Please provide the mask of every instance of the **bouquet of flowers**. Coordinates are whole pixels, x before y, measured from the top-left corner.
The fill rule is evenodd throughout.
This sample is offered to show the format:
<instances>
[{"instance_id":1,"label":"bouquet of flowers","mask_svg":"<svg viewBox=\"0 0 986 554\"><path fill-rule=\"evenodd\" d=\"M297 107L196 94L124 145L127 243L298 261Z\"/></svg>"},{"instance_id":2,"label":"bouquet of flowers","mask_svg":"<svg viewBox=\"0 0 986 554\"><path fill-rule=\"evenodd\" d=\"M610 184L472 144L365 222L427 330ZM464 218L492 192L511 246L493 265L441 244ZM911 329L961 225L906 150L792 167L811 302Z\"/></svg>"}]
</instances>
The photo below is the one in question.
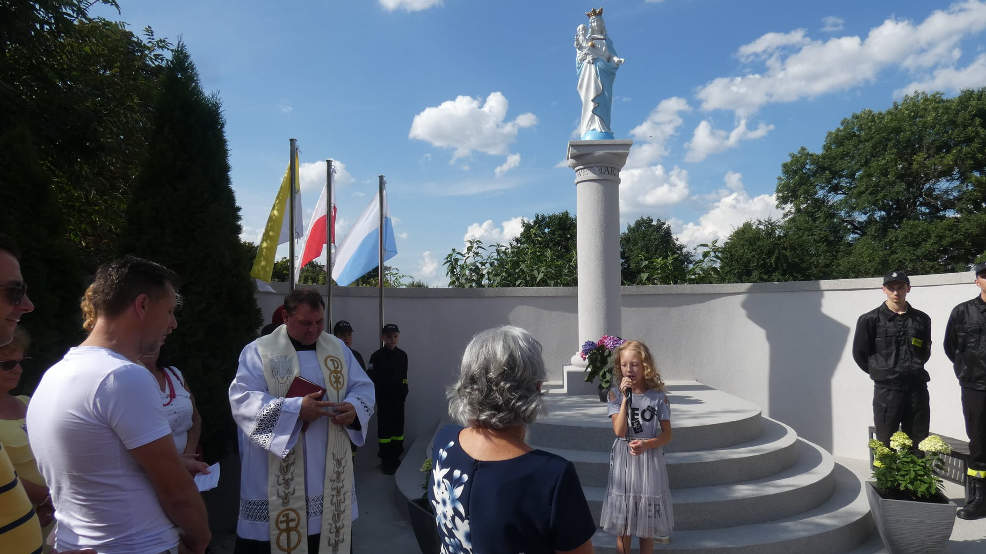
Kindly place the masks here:
<instances>
[{"instance_id":1,"label":"bouquet of flowers","mask_svg":"<svg viewBox=\"0 0 986 554\"><path fill-rule=\"evenodd\" d=\"M934 502L943 490L942 479L933 471L941 455L951 453L950 447L938 435L930 435L919 443L918 449L925 454L921 458L911 449L913 442L904 432L898 431L891 436L889 448L877 439L871 439L868 445L874 456L873 471L877 490L884 498L930 502Z\"/></svg>"},{"instance_id":2,"label":"bouquet of flowers","mask_svg":"<svg viewBox=\"0 0 986 554\"><path fill-rule=\"evenodd\" d=\"M606 390L610 388L612 375L612 351L625 342L621 337L605 335L597 341L588 340L582 346L580 353L581 358L587 361L587 366L585 372L585 382L591 382L598 378L598 385L601 390Z\"/></svg>"}]
</instances>

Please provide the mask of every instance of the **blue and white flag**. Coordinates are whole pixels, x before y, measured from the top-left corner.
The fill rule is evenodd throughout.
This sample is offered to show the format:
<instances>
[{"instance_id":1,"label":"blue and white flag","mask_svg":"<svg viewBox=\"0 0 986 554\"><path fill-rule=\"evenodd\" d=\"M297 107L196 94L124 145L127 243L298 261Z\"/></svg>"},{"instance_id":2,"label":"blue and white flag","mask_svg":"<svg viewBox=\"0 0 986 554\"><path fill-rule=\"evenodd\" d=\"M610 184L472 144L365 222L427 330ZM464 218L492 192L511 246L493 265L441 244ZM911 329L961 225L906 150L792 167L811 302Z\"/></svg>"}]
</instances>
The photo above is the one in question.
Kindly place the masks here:
<instances>
[{"instance_id":1,"label":"blue and white flag","mask_svg":"<svg viewBox=\"0 0 986 554\"><path fill-rule=\"evenodd\" d=\"M339 286L347 286L372 269L379 265L379 224L380 218L379 203L380 195L376 194L372 199L346 237L339 245L335 253L332 276ZM383 197L383 261L389 260L398 253L386 195L384 190Z\"/></svg>"}]
</instances>

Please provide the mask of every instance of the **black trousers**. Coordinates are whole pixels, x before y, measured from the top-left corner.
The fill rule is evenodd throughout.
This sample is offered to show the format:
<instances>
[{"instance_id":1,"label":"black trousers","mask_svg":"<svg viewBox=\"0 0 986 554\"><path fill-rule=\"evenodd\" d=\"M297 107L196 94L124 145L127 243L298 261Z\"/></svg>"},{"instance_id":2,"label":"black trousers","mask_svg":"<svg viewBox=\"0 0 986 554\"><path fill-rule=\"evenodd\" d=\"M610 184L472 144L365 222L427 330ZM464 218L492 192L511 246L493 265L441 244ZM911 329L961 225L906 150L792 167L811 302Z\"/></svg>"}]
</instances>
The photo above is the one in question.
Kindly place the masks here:
<instances>
[{"instance_id":1,"label":"black trousers","mask_svg":"<svg viewBox=\"0 0 986 554\"><path fill-rule=\"evenodd\" d=\"M271 546L269 541L259 541L241 538L237 536L234 548L234 554L271 554ZM319 546L320 534L308 535L308 550L309 554L318 554Z\"/></svg>"},{"instance_id":2,"label":"black trousers","mask_svg":"<svg viewBox=\"0 0 986 554\"><path fill-rule=\"evenodd\" d=\"M986 471L986 391L963 388L961 397L966 430L969 440L970 457L968 465L969 470Z\"/></svg>"},{"instance_id":3,"label":"black trousers","mask_svg":"<svg viewBox=\"0 0 986 554\"><path fill-rule=\"evenodd\" d=\"M396 462L403 451L405 394L403 388L389 387L377 387L377 412L378 416L377 431L379 448L377 455L385 461Z\"/></svg>"},{"instance_id":4,"label":"black trousers","mask_svg":"<svg viewBox=\"0 0 986 554\"><path fill-rule=\"evenodd\" d=\"M889 441L892 434L900 429L912 439L914 448L929 434L930 416L929 394L925 384L915 385L903 390L882 386L876 382L874 389L873 407L874 417L874 423L877 439L889 446Z\"/></svg>"}]
</instances>

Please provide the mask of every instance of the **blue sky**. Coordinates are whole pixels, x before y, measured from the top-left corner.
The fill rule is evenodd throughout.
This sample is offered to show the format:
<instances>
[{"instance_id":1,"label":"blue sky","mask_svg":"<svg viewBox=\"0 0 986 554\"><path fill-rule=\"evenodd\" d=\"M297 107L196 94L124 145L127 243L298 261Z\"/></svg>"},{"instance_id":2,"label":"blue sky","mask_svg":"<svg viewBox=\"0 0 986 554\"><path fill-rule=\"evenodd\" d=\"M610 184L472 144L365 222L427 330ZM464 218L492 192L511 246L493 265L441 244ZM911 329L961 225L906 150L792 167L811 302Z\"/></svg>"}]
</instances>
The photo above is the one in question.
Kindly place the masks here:
<instances>
[{"instance_id":1,"label":"blue sky","mask_svg":"<svg viewBox=\"0 0 986 554\"><path fill-rule=\"evenodd\" d=\"M376 191L378 174L386 175L399 252L390 262L404 273L438 286L446 282L441 260L468 237L505 242L519 231L521 218L564 210L575 213L576 198L572 171L561 163L580 116L572 36L590 8L601 6L615 49L627 60L616 76L612 127L617 137L635 141L620 190L623 226L643 215L669 220L681 240L690 245L725 237L744 220L778 215L773 196L782 162L802 146L816 151L842 119L861 109L884 110L910 90L941 91L951 97L960 89L986 86L986 2L870 1L791 2L751 0L622 0L581 4L567 0L523 1L433 0L385 0L280 2L188 0L151 2L120 0L121 14L99 6L93 14L126 21L134 32L149 24L158 36L185 41L199 71L203 88L220 95L226 117L233 185L243 215L244 240L258 240L288 160L288 138L299 139L306 223L324 181L324 158L342 164L337 176L338 238L343 236Z\"/></svg>"}]
</instances>

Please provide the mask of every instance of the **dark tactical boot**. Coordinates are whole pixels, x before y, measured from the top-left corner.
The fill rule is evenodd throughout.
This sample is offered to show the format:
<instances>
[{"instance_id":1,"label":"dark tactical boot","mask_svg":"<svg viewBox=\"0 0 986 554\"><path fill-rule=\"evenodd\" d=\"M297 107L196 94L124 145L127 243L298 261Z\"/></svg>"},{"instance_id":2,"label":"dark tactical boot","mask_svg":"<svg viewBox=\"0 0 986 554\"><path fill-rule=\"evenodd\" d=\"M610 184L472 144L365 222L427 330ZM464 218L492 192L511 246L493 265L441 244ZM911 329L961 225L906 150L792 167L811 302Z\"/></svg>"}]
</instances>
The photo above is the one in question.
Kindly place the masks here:
<instances>
[{"instance_id":1,"label":"dark tactical boot","mask_svg":"<svg viewBox=\"0 0 986 554\"><path fill-rule=\"evenodd\" d=\"M956 516L962 519L969 520L977 519L986 516L986 479L980 478L968 477L971 481L969 497L965 506L957 511Z\"/></svg>"}]
</instances>

